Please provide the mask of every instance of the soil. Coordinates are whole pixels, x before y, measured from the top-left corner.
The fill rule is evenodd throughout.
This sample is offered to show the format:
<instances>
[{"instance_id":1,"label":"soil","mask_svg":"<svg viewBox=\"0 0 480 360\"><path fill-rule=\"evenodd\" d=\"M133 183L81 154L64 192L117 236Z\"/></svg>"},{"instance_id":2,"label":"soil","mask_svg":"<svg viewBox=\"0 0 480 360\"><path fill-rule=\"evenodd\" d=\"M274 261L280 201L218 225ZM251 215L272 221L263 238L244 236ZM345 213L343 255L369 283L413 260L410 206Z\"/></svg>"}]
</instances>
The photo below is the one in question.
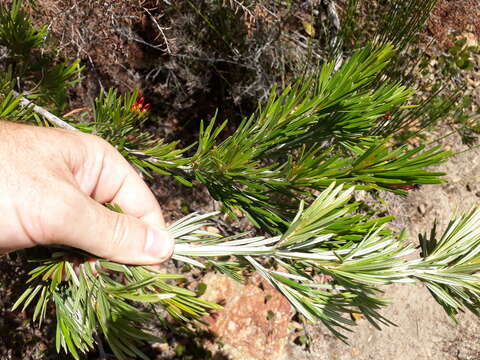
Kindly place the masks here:
<instances>
[{"instance_id":1,"label":"soil","mask_svg":"<svg viewBox=\"0 0 480 360\"><path fill-rule=\"evenodd\" d=\"M385 287L385 297L394 299L393 304L381 313L398 326L383 327L380 332L364 319L358 319L355 331L349 335L349 344L342 343L324 327L295 322L290 332L277 332L284 337L289 333L288 341L276 341L282 348L275 351L276 359L314 360L341 359L375 360L379 359L394 360L426 359L439 360L480 360L480 320L470 314L460 314L458 326L449 318L424 287L417 285L395 285ZM38 23L50 23L51 29L61 41L66 56L80 57L89 65L83 85L75 90L74 99L70 106L82 105L95 97L100 86L113 86L125 90L146 86L143 79L151 59L145 56L145 48L129 29L135 27L137 33L148 35L149 29L143 13L138 12L125 1L120 1L121 6L112 6L113 1L85 2L89 5L79 7L77 2L72 0L41 0L36 15ZM390 213L396 216L393 226L398 230L407 228L413 242L418 234L429 230L436 218L439 229L443 229L453 213L468 209L480 201L480 150L475 148L465 153L459 137L451 136L442 141L443 146L460 153L438 168L447 173L446 182L440 186L425 186L413 191L404 199L387 193L381 194ZM427 36L436 38L440 48L450 46L448 35L454 32L471 34L480 40L480 6L477 0L445 0L440 2L429 23ZM40 359L38 353L48 340L45 335L29 325L25 314L15 315L9 311L11 294L7 294L7 301L0 301L0 358L17 359L12 354L18 351L18 346L25 346L25 350L21 350L24 359ZM181 215L180 208L187 207L209 209L214 208L216 204L206 203L204 197L180 191L178 186L167 182L153 186L171 219ZM180 359L171 343L155 347L159 359ZM218 359L245 360L247 356L228 350L228 343ZM98 22L99 17L114 24L118 31L114 33L103 32ZM169 90L160 85L150 91L150 95L169 97ZM10 277L0 276L0 287L15 288ZM16 274L21 271L13 265L6 269L0 268L0 274ZM248 359L263 360L270 358L263 353L249 355ZM307 335L308 345L297 344L299 333ZM471 75L478 80L480 75L480 59ZM167 125L175 128L177 119L168 116ZM80 32L75 36L65 25ZM435 137L443 135L449 129L442 129ZM195 358L202 360L202 355Z\"/></svg>"},{"instance_id":2,"label":"soil","mask_svg":"<svg viewBox=\"0 0 480 360\"><path fill-rule=\"evenodd\" d=\"M452 44L452 35L460 33L469 32L473 33L477 38L480 37L480 5L477 0L452 0L448 1L441 1L433 13L429 21L427 32L433 36L441 46L448 46Z\"/></svg>"}]
</instances>

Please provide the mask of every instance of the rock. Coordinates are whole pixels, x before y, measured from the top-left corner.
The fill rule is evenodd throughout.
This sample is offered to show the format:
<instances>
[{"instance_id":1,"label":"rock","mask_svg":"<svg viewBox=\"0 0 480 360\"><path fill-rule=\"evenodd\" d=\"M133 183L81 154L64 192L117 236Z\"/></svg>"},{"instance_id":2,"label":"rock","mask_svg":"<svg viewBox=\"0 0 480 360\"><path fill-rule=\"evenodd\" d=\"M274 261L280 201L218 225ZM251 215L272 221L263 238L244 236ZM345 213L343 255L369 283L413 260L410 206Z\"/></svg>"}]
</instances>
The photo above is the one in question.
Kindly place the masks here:
<instances>
[{"instance_id":1,"label":"rock","mask_svg":"<svg viewBox=\"0 0 480 360\"><path fill-rule=\"evenodd\" d=\"M474 47L478 46L479 43L477 38L474 33L469 32L466 32L461 35L466 39L466 43L465 45L470 47Z\"/></svg>"},{"instance_id":2,"label":"rock","mask_svg":"<svg viewBox=\"0 0 480 360\"><path fill-rule=\"evenodd\" d=\"M216 234L220 234L220 230L217 228L213 226L206 226L205 228L205 232L206 231L210 233Z\"/></svg>"},{"instance_id":3,"label":"rock","mask_svg":"<svg viewBox=\"0 0 480 360\"><path fill-rule=\"evenodd\" d=\"M224 309L202 319L209 324L208 329L219 336L219 341L224 344L222 351L226 353L231 360L280 360L286 358L286 348L289 332L288 324L294 312L291 306L285 298L257 275L253 276L247 284L240 284L224 276L210 273L202 280L207 286L206 292L203 298L207 300L224 304Z\"/></svg>"},{"instance_id":4,"label":"rock","mask_svg":"<svg viewBox=\"0 0 480 360\"><path fill-rule=\"evenodd\" d=\"M425 215L426 211L426 207L425 204L422 204L418 205L418 211L421 215Z\"/></svg>"},{"instance_id":5,"label":"rock","mask_svg":"<svg viewBox=\"0 0 480 360\"><path fill-rule=\"evenodd\" d=\"M236 208L234 208L233 211L236 216L240 218L244 216L243 212L240 210Z\"/></svg>"}]
</instances>

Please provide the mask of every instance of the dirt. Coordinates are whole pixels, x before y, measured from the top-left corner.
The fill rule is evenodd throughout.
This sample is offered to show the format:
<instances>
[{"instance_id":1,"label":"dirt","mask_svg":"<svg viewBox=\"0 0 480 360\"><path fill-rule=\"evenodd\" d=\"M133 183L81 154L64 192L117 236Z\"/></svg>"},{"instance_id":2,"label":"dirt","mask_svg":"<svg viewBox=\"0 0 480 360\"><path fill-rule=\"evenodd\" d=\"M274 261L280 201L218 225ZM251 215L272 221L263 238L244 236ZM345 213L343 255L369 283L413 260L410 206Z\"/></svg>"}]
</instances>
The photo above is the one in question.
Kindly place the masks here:
<instances>
[{"instance_id":1,"label":"dirt","mask_svg":"<svg viewBox=\"0 0 480 360\"><path fill-rule=\"evenodd\" d=\"M47 25L54 44L60 54L68 59L80 59L85 66L87 71L83 72L84 81L74 89L70 100L72 105L84 106L93 102L102 87L107 88L114 87L123 92L133 90L142 86L142 76L138 73L145 66L144 52L141 47L141 38L134 33L132 29L142 24L143 14L138 7L128 1L88 1L83 3L73 0L44 0L38 2L35 8L30 9L30 15L38 25Z\"/></svg>"},{"instance_id":2,"label":"dirt","mask_svg":"<svg viewBox=\"0 0 480 360\"><path fill-rule=\"evenodd\" d=\"M477 38L480 37L480 3L476 0L445 0L440 2L434 11L429 21L427 28L427 32L435 38L441 46L447 46L452 45L453 37L449 35L460 34L466 32L472 32Z\"/></svg>"}]
</instances>

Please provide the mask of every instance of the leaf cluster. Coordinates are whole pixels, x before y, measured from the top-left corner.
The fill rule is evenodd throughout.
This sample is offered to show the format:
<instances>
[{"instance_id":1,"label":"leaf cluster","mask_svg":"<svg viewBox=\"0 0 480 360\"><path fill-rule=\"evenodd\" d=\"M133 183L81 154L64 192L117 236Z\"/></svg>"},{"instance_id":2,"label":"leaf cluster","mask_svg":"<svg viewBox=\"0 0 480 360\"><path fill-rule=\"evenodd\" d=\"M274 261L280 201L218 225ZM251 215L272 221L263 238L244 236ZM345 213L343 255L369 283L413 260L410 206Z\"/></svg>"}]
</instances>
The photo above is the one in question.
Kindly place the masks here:
<instances>
[{"instance_id":1,"label":"leaf cluster","mask_svg":"<svg viewBox=\"0 0 480 360\"><path fill-rule=\"evenodd\" d=\"M182 275L164 274L153 267L120 265L103 259L88 258L87 254L77 253L71 250L53 253L51 258L36 260L40 264L29 273L28 287L13 306L13 310L20 307L24 310L30 305L35 303L33 319L42 322L53 303L57 319L56 338L56 348L58 353L62 349L77 359L94 348L98 335L102 334L118 359L137 357L149 359L138 347L145 341L162 341L147 330L144 324L155 319L155 311L152 304L159 304L172 318L189 323L197 320L209 310L222 308L218 305L197 298L196 293L168 283L184 279ZM144 305L145 311L139 310L139 305Z\"/></svg>"},{"instance_id":2,"label":"leaf cluster","mask_svg":"<svg viewBox=\"0 0 480 360\"><path fill-rule=\"evenodd\" d=\"M1 81L10 81L12 89L20 93L24 93L42 104L53 104L57 109L61 109L65 106L66 98L66 89L76 83L81 79L79 75L83 69L78 59L72 62L58 61L55 57L55 52L50 48L48 36L47 27L38 28L33 25L23 6L24 0L14 0L10 3L5 1L0 4L0 46L4 47L6 53L0 62L0 66L2 70Z\"/></svg>"},{"instance_id":3,"label":"leaf cluster","mask_svg":"<svg viewBox=\"0 0 480 360\"><path fill-rule=\"evenodd\" d=\"M383 226L390 219L384 218L369 220L360 215L353 215L357 204L348 204L353 188L343 191L341 186L335 187L331 185L306 209L300 208L295 218L283 234L272 237L258 237L238 239L229 239L205 237L202 241L200 235L193 244L177 244L173 258L196 266L205 266L197 258L205 258L233 256L230 264L237 262L236 267L242 269L250 267L251 271L256 271L287 298L294 308L310 321L320 320L339 336L344 337L335 327L346 329L355 324L344 315L360 311L373 322L379 321L389 323L376 311L388 303L383 299L373 296L381 291L374 286L401 281L409 281L410 272L403 257L411 252L411 246L406 245ZM197 217L197 221L206 217ZM187 220L193 222L194 218Z\"/></svg>"},{"instance_id":4,"label":"leaf cluster","mask_svg":"<svg viewBox=\"0 0 480 360\"><path fill-rule=\"evenodd\" d=\"M436 235L436 223L432 228L430 234L420 234L419 238L423 260L418 266L416 277L423 282L435 298L442 306L450 317L455 318L457 314L465 308L480 317L480 276L479 272L480 266L480 211L477 207L468 212L453 218L441 236Z\"/></svg>"}]
</instances>

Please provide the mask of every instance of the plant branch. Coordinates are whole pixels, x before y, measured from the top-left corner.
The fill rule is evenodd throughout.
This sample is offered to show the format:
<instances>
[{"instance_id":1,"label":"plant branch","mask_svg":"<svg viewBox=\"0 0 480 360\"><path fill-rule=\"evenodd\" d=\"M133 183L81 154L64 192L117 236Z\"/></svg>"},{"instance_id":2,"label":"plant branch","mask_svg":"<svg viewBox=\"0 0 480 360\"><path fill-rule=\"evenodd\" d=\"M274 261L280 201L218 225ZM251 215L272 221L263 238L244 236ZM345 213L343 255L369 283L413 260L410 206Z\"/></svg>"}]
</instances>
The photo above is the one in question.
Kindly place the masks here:
<instances>
[{"instance_id":1,"label":"plant branch","mask_svg":"<svg viewBox=\"0 0 480 360\"><path fill-rule=\"evenodd\" d=\"M63 120L58 117L45 109L37 105L19 93L14 91L15 97L20 97L19 103L22 107L31 109L31 110L40 115L52 123L59 127L64 129L77 131L77 129Z\"/></svg>"},{"instance_id":2,"label":"plant branch","mask_svg":"<svg viewBox=\"0 0 480 360\"><path fill-rule=\"evenodd\" d=\"M162 27L161 27L156 19L147 8L143 7L141 8L149 15L151 19L154 23L160 32L163 38L165 45L167 53L171 56L172 52L170 48L168 40L166 36Z\"/></svg>"},{"instance_id":3,"label":"plant branch","mask_svg":"<svg viewBox=\"0 0 480 360\"><path fill-rule=\"evenodd\" d=\"M334 0L322 0L325 7L327 11L327 15L331 26L331 36L330 45L333 51L335 58L335 64L334 71L337 71L341 67L343 62L342 45L339 39L339 34L341 30L341 25L340 18L337 12L336 5Z\"/></svg>"}]
</instances>

